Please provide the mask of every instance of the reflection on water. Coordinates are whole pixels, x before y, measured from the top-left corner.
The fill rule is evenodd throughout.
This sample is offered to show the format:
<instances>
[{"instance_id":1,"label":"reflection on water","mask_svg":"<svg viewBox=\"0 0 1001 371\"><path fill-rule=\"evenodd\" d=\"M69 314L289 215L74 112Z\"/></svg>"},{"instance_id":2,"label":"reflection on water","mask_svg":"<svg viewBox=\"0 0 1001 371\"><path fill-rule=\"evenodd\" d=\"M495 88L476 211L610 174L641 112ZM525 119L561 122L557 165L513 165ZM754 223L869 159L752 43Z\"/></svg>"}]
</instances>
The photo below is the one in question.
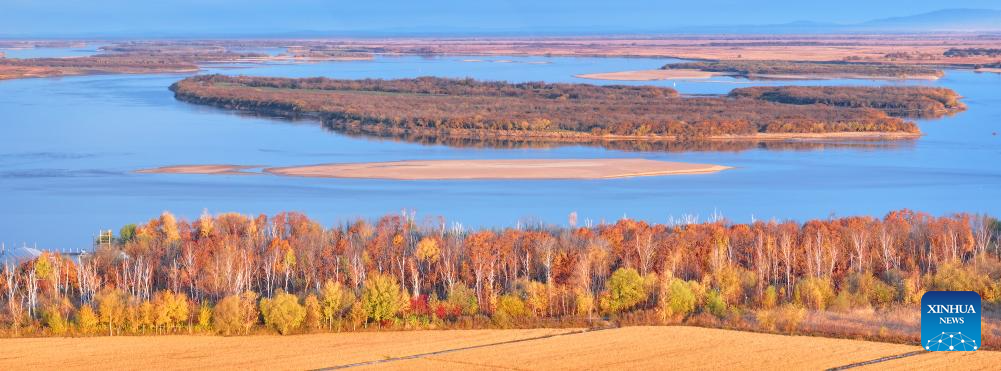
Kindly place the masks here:
<instances>
[{"instance_id":1,"label":"reflection on water","mask_svg":"<svg viewBox=\"0 0 1001 371\"><path fill-rule=\"evenodd\" d=\"M626 139L606 140L594 140L576 139L572 141L560 141L544 138L529 138L491 137L487 135L476 137L462 137L411 132L400 133L383 130L375 126L342 125L331 121L320 122L314 119L300 118L293 118L252 111L235 111L207 106L206 109L217 110L242 117L263 118L278 122L320 125L327 133L360 139L389 141L418 144L426 146L443 146L459 148L512 149L548 149L584 146L627 152L667 152L672 153L695 152L737 152L755 150L786 151L819 151L837 149L876 150L898 150L911 148L915 145L916 139L885 140L881 139L818 139L766 140L630 140Z\"/></svg>"},{"instance_id":2,"label":"reflection on water","mask_svg":"<svg viewBox=\"0 0 1001 371\"><path fill-rule=\"evenodd\" d=\"M900 149L914 146L914 139L894 140L752 140L581 140L571 142L547 140L543 138L518 139L481 137L475 138L413 133L393 134L377 131L370 131L355 127L347 127L326 122L322 125L326 131L355 138L391 140L433 146L444 146L460 148L523 149L543 149L570 146L591 146L611 150L634 152L737 152L753 150L792 151L816 151L834 149Z\"/></svg>"}]
</instances>

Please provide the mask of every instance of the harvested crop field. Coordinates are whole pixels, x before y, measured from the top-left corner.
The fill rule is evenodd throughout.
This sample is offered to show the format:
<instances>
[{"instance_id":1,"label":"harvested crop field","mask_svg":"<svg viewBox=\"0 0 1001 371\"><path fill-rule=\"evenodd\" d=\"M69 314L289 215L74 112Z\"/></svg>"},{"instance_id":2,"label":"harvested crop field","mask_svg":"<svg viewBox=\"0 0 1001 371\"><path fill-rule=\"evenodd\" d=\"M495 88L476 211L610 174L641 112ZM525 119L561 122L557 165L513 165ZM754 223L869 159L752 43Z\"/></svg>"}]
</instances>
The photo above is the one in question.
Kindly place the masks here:
<instances>
[{"instance_id":1,"label":"harvested crop field","mask_svg":"<svg viewBox=\"0 0 1001 371\"><path fill-rule=\"evenodd\" d=\"M802 336L789 336L678 326L666 327L631 327L591 332L488 347L377 364L368 367L400 369L536 369L540 370L559 369L710 369L731 370L754 369L827 369L918 351L920 347L908 345ZM876 368L885 365L903 368L926 364L934 368L948 365L966 368L988 368L1001 363L1001 352L980 351L975 354L964 355L922 352L912 356L873 364ZM954 359L962 359L963 363L948 363Z\"/></svg>"},{"instance_id":2,"label":"harvested crop field","mask_svg":"<svg viewBox=\"0 0 1001 371\"><path fill-rule=\"evenodd\" d=\"M0 369L242 369L315 369L345 367L364 369L528 369L535 370L564 369L827 369L880 360L862 367L886 369L940 369L958 367L965 369L990 369L1001 363L1001 352L924 352L918 346L804 336L788 336L682 326L629 327L586 332L570 329L500 330L447 330L366 332L286 336L264 335L236 337L191 336L56 338L0 339Z\"/></svg>"},{"instance_id":3,"label":"harvested crop field","mask_svg":"<svg viewBox=\"0 0 1001 371\"><path fill-rule=\"evenodd\" d=\"M123 336L112 337L0 339L0 370L75 369L143 369L150 370L173 369L309 369L356 363L471 346L503 342L569 332L575 330L561 329L531 329L527 330L458 330L386 332L364 332L286 336L260 335L231 337L213 336L157 336L145 337Z\"/></svg>"}]
</instances>

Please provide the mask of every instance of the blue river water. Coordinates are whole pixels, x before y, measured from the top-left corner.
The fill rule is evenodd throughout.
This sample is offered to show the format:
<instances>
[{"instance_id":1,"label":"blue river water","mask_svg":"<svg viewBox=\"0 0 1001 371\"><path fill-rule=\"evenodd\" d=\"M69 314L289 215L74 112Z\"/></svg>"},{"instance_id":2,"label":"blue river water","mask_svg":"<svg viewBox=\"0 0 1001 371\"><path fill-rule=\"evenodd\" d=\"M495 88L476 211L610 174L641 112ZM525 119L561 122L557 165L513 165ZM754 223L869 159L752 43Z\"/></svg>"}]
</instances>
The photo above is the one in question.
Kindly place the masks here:
<instances>
[{"instance_id":1,"label":"blue river water","mask_svg":"<svg viewBox=\"0 0 1001 371\"><path fill-rule=\"evenodd\" d=\"M906 208L941 214L956 212L1001 213L1001 122L1001 75L949 70L941 80L905 82L854 80L762 82L720 77L707 80L632 82L673 87L685 94L723 94L736 87L767 84L834 85L924 84L949 87L963 95L969 110L950 117L919 121L924 138L899 142L787 146L777 145L671 151L636 148L612 149L586 145L520 147L428 145L399 139L344 135L323 129L319 124L254 117L176 101L167 87L187 74L106 75L0 81L0 240L9 246L25 244L50 249L87 249L100 228L117 230L123 224L144 221L167 209L188 220L201 214L233 211L250 214L301 211L327 225L360 217L369 218L410 209L425 217L443 216L468 227L513 225L522 219L564 224L570 212L595 223L627 217L663 223L689 214L704 220L716 212L741 223L755 219L804 219L857 214L882 215L891 210ZM491 180L415 181L295 178L263 175L231 176L133 173L138 169L180 164L236 164L277 166L418 159L587 158L634 158L722 164L735 169L713 174L598 180L495 181ZM656 68L677 60L642 58L448 57L378 57L373 60L306 64L208 65L201 73L350 78L393 78L422 76L469 77L486 80L613 83L575 78L575 74Z\"/></svg>"}]
</instances>

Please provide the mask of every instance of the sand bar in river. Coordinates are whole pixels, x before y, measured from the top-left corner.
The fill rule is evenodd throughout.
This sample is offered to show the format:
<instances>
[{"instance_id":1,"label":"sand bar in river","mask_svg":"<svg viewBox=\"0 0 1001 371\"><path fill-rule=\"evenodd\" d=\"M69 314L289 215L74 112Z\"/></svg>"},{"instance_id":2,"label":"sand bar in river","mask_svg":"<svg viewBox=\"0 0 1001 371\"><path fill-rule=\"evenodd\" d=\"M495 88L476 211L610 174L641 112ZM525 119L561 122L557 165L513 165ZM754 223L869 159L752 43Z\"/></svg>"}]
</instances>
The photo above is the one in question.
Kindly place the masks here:
<instances>
[{"instance_id":1,"label":"sand bar in river","mask_svg":"<svg viewBox=\"0 0 1001 371\"><path fill-rule=\"evenodd\" d=\"M670 162L642 159L517 159L513 160L452 160L406 161L363 163L340 163L290 167L268 168L265 172L280 175L310 177L362 178L414 180L437 179L592 179L708 173L724 170L730 167L717 165Z\"/></svg>"}]
</instances>

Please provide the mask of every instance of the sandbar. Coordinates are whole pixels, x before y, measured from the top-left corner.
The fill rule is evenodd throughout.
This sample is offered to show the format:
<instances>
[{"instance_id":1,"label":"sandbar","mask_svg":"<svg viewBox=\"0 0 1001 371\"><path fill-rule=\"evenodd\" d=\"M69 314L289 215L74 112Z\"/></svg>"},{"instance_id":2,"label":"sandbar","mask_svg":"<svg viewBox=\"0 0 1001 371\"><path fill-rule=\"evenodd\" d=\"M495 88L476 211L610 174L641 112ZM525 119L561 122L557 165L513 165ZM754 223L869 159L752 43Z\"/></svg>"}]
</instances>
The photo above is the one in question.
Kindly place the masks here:
<instances>
[{"instance_id":1,"label":"sandbar","mask_svg":"<svg viewBox=\"0 0 1001 371\"><path fill-rule=\"evenodd\" d=\"M646 70L626 71L602 73L582 74L575 75L575 77L587 79L623 81L648 81L672 79L706 79L722 74L714 72L704 71L692 69L677 69L667 70L658 69L654 70Z\"/></svg>"},{"instance_id":2,"label":"sandbar","mask_svg":"<svg viewBox=\"0 0 1001 371\"><path fill-rule=\"evenodd\" d=\"M265 172L278 175L306 177L341 178L362 178L412 180L476 179L598 179L689 174L711 173L729 169L729 167L719 165L671 162L642 159L514 159L512 160L428 160L358 163L338 163L302 166L267 168Z\"/></svg>"},{"instance_id":3,"label":"sandbar","mask_svg":"<svg viewBox=\"0 0 1001 371\"><path fill-rule=\"evenodd\" d=\"M136 170L137 173L152 174L201 174L224 175L255 175L260 173L245 172L246 169L260 168L261 166L228 165L220 164L212 164L210 165L183 165L165 166L156 168Z\"/></svg>"}]
</instances>

